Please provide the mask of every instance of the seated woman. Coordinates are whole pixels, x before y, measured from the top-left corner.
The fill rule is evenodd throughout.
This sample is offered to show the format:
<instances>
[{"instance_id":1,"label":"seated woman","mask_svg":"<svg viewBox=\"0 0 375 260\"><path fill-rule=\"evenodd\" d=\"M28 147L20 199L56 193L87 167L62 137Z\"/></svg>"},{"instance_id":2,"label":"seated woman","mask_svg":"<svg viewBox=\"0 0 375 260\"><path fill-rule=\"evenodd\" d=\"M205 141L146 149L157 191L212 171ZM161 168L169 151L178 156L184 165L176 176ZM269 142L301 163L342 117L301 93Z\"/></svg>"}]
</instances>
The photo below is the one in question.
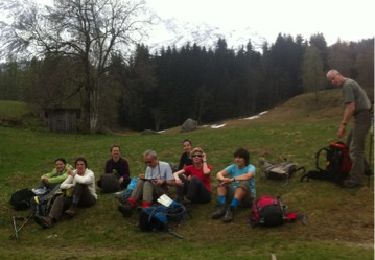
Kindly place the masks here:
<instances>
[{"instance_id":1,"label":"seated woman","mask_svg":"<svg viewBox=\"0 0 375 260\"><path fill-rule=\"evenodd\" d=\"M56 197L49 213L47 217L39 216L35 216L35 221L43 227L46 228L50 228L54 222L58 221L62 216L65 208L70 208L64 213L72 217L77 214L78 207L91 207L96 203L97 195L95 191L95 177L94 172L87 168L87 163L86 159L82 158L77 158L75 162L75 170L68 170L68 177L60 186L62 190L72 189L71 196L62 196Z\"/></svg>"},{"instance_id":2,"label":"seated woman","mask_svg":"<svg viewBox=\"0 0 375 260\"><path fill-rule=\"evenodd\" d=\"M118 210L126 217L131 216L132 210L136 208L139 201L142 201L141 205L143 209L151 206L157 198L167 192L168 185L174 185L174 180L171 168L169 164L160 160L159 162L156 151L152 150L146 150L143 154L144 162L147 166L144 174L140 174L136 187L132 192L131 196L127 198L124 204L119 205Z\"/></svg>"},{"instance_id":3,"label":"seated woman","mask_svg":"<svg viewBox=\"0 0 375 260\"><path fill-rule=\"evenodd\" d=\"M217 173L217 179L219 183L217 189L217 194L218 208L212 215L213 220L224 216L224 222L229 222L233 220L235 210L239 205L243 207L251 207L254 198L256 194L255 187L255 182L254 178L256 169L253 165L249 164L250 156L248 151L243 148L238 148L234 153L234 163ZM231 200L230 205L226 205L228 200Z\"/></svg>"},{"instance_id":4,"label":"seated woman","mask_svg":"<svg viewBox=\"0 0 375 260\"><path fill-rule=\"evenodd\" d=\"M66 163L66 160L62 158L59 158L54 161L55 165L55 168L50 172L42 175L41 178L41 184L36 188L32 189L32 191L36 194L45 194L47 191L52 189L57 185L65 181L68 176L68 171L74 169L71 165Z\"/></svg>"},{"instance_id":5,"label":"seated woman","mask_svg":"<svg viewBox=\"0 0 375 260\"><path fill-rule=\"evenodd\" d=\"M173 174L177 188L177 201L182 202L184 201L185 197L192 203L198 203L203 204L211 202L211 195L210 174L212 167L207 164L207 158L202 148L196 147L191 151L192 165L185 166L182 170L178 171Z\"/></svg>"},{"instance_id":6,"label":"seated woman","mask_svg":"<svg viewBox=\"0 0 375 260\"><path fill-rule=\"evenodd\" d=\"M192 165L192 161L190 157L190 155L192 147L192 143L189 139L185 139L183 142L183 149L184 151L181 156L179 164L178 169L179 170L183 169L185 166Z\"/></svg>"},{"instance_id":7,"label":"seated woman","mask_svg":"<svg viewBox=\"0 0 375 260\"><path fill-rule=\"evenodd\" d=\"M131 181L130 176L130 171L128 163L126 159L121 156L121 150L119 145L117 144L113 144L110 149L111 155L111 159L110 159L106 162L105 169L104 169L106 174L110 173L115 175L118 182L118 185L120 190L125 189L130 182ZM103 188L102 185L102 179L98 179L97 185L99 188Z\"/></svg>"}]
</instances>

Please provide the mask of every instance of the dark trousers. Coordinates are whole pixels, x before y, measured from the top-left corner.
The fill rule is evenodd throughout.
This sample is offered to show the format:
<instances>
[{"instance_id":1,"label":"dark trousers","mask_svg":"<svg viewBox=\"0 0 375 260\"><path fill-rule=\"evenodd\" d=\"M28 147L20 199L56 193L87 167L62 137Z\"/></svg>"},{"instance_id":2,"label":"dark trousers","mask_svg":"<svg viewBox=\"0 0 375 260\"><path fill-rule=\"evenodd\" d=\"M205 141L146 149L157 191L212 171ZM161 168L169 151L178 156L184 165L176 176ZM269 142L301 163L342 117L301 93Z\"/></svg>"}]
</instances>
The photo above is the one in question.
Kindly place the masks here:
<instances>
[{"instance_id":1,"label":"dark trousers","mask_svg":"<svg viewBox=\"0 0 375 260\"><path fill-rule=\"evenodd\" d=\"M211 194L205 187L202 181L195 177L192 177L190 181L186 179L185 175L182 174L179 176L184 185L180 186L177 186L177 194L178 198L182 199L185 195L191 202L192 203L201 204L205 204L210 202L211 200Z\"/></svg>"},{"instance_id":2,"label":"dark trousers","mask_svg":"<svg viewBox=\"0 0 375 260\"><path fill-rule=\"evenodd\" d=\"M93 206L96 202L96 198L90 193L87 185L80 184L76 184L73 188L72 197L60 196L56 197L49 213L49 217L50 217L55 220L59 220L62 216L63 212L69 208L72 204L73 202L73 198L78 201L77 206L80 207L85 208Z\"/></svg>"}]
</instances>

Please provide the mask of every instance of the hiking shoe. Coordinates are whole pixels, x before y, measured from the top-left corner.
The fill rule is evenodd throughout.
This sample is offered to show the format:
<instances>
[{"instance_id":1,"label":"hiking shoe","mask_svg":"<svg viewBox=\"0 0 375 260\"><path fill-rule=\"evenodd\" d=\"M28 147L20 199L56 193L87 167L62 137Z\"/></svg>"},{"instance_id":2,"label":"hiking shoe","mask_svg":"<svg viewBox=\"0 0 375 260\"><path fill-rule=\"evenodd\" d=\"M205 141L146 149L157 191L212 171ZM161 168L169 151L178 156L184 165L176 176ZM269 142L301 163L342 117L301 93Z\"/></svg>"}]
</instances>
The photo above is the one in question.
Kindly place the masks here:
<instances>
[{"instance_id":1,"label":"hiking shoe","mask_svg":"<svg viewBox=\"0 0 375 260\"><path fill-rule=\"evenodd\" d=\"M234 216L234 208L232 207L228 207L228 208L223 219L224 222L231 222L233 220Z\"/></svg>"},{"instance_id":2,"label":"hiking shoe","mask_svg":"<svg viewBox=\"0 0 375 260\"><path fill-rule=\"evenodd\" d=\"M78 208L76 206L72 206L67 210L65 211L65 215L66 214L71 217L74 217L78 212Z\"/></svg>"},{"instance_id":3,"label":"hiking shoe","mask_svg":"<svg viewBox=\"0 0 375 260\"><path fill-rule=\"evenodd\" d=\"M42 227L46 229L49 228L51 228L53 223L52 224L52 219L49 217L45 217L37 215L34 216L34 221L40 225Z\"/></svg>"},{"instance_id":4,"label":"hiking shoe","mask_svg":"<svg viewBox=\"0 0 375 260\"><path fill-rule=\"evenodd\" d=\"M125 217L130 217L132 214L132 206L128 203L124 203L126 204L120 204L118 207L119 212L121 212L121 214Z\"/></svg>"},{"instance_id":5,"label":"hiking shoe","mask_svg":"<svg viewBox=\"0 0 375 260\"><path fill-rule=\"evenodd\" d=\"M212 213L211 217L213 218L211 219L216 219L220 218L225 215L227 211L227 206L225 205L221 205L223 206L219 206L216 211Z\"/></svg>"}]
</instances>

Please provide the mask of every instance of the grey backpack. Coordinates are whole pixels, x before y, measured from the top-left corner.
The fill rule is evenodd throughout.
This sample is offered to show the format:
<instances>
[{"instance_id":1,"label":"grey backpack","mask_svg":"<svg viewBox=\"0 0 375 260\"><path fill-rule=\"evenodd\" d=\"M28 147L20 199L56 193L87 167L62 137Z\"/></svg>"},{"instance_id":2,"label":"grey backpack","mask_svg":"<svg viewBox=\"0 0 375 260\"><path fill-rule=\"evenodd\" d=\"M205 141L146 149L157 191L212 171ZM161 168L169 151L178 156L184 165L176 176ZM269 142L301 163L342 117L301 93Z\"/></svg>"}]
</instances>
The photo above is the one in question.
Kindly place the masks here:
<instances>
[{"instance_id":1,"label":"grey backpack","mask_svg":"<svg viewBox=\"0 0 375 260\"><path fill-rule=\"evenodd\" d=\"M305 168L303 166L299 167L297 163L288 161L286 161L279 163L272 163L265 160L260 160L260 167L262 170L266 179L277 180L285 180L287 185L289 180L293 175L294 174L300 171L303 173L305 172Z\"/></svg>"}]
</instances>

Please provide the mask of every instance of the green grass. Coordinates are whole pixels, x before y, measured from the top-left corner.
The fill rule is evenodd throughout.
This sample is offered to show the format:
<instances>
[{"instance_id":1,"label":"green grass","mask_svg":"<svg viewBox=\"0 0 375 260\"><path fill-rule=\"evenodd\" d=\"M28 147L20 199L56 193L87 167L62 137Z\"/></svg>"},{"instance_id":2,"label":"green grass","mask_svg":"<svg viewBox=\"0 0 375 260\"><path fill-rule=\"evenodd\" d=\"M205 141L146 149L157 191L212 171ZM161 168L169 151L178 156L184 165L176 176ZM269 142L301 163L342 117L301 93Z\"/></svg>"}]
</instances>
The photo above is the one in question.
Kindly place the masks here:
<instances>
[{"instance_id":1,"label":"green grass","mask_svg":"<svg viewBox=\"0 0 375 260\"><path fill-rule=\"evenodd\" d=\"M59 222L53 229L43 230L35 223L28 224L22 232L20 241L7 240L12 231L11 216L15 214L26 215L22 212L14 212L7 204L10 194L18 189L36 185L41 174L51 169L53 159L63 156L70 162L77 156L85 156L88 160L90 168L99 176L109 155L109 146L113 143L119 143L130 165L133 176L144 171L141 155L144 150L150 148L157 150L161 160L177 163L181 152L181 143L183 139L190 138L195 146L202 146L208 154L208 163L214 166L214 173L232 162L232 152L241 145L251 150L251 161L256 165L260 157L276 161L280 158L289 158L311 170L314 166L314 153L334 138L339 117L322 118L317 117L283 121L269 120L234 123L220 129L202 129L195 132L184 134L173 132L161 135L143 136L136 134L126 135L61 135L32 131L25 129L0 127L0 226L0 258L30 258L61 259L82 258L137 259L141 258L162 259L168 258L185 259L227 259L231 258L248 259L271 259L271 254L275 254L278 259L373 259L373 221L374 215L373 186L355 191L342 189L331 184L314 181L307 183L299 183L299 176L295 176L287 186L263 179L259 170L256 177L257 195L266 194L280 195L290 210L304 213L308 216L309 224L305 226L299 222L272 229L252 229L248 223L249 210L238 210L234 223L227 224L213 220L209 217L214 208L214 201L209 205L200 205L193 208L192 218L175 228L185 239L180 240L163 233L142 233L136 229L136 215L126 220L117 211L117 204L112 194L100 195L95 207L84 210L73 220Z\"/></svg>"},{"instance_id":2,"label":"green grass","mask_svg":"<svg viewBox=\"0 0 375 260\"><path fill-rule=\"evenodd\" d=\"M0 100L0 117L5 117L21 119L24 116L30 113L30 111L26 103L21 101L4 100Z\"/></svg>"},{"instance_id":3,"label":"green grass","mask_svg":"<svg viewBox=\"0 0 375 260\"><path fill-rule=\"evenodd\" d=\"M45 126L44 128L41 120L33 115L32 111L28 105L24 102L20 101L6 100L0 100L0 126L4 126L19 127L27 128L31 130L46 131Z\"/></svg>"}]
</instances>

